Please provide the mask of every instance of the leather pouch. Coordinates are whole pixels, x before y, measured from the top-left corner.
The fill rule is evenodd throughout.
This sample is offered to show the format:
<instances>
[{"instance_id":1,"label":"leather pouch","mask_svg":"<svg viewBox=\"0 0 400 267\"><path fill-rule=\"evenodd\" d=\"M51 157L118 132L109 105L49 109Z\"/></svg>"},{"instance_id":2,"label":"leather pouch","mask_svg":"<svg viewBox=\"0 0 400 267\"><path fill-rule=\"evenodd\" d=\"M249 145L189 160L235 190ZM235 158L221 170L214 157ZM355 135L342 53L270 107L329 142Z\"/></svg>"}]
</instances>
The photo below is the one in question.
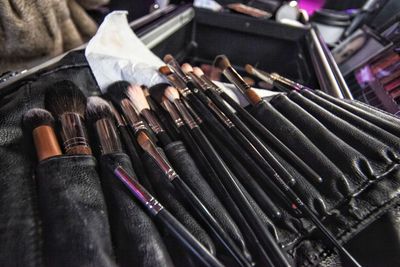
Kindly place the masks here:
<instances>
[{"instance_id":1,"label":"leather pouch","mask_svg":"<svg viewBox=\"0 0 400 267\"><path fill-rule=\"evenodd\" d=\"M59 156L40 162L36 170L40 212L43 232L43 258L46 266L116 266L113 253L106 205L103 195L99 178L96 169L96 160L91 156Z\"/></svg>"},{"instance_id":2,"label":"leather pouch","mask_svg":"<svg viewBox=\"0 0 400 267\"><path fill-rule=\"evenodd\" d=\"M173 266L172 261L161 237L155 225L152 220L146 213L132 195L121 182L117 179L113 173L113 169L118 166L122 166L127 171L134 177L135 177L129 158L126 154L120 153L103 155L100 160L101 174L101 181L107 204L112 236L112 240L117 262L119 266L146 266L151 267L155 266L166 267Z\"/></svg>"}]
</instances>

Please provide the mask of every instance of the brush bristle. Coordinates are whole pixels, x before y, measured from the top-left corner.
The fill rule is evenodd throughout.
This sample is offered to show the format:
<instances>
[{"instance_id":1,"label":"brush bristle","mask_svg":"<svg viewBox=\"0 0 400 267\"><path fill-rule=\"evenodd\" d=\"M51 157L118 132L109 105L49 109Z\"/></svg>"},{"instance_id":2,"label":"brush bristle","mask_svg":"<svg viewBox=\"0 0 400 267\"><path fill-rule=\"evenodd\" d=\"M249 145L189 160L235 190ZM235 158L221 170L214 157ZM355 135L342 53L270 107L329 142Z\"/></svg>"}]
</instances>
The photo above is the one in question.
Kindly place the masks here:
<instances>
[{"instance_id":1,"label":"brush bristle","mask_svg":"<svg viewBox=\"0 0 400 267\"><path fill-rule=\"evenodd\" d=\"M159 83L149 88L149 92L153 100L154 99L157 103L161 103L164 95L165 89L170 85L166 83Z\"/></svg>"},{"instance_id":2,"label":"brush bristle","mask_svg":"<svg viewBox=\"0 0 400 267\"><path fill-rule=\"evenodd\" d=\"M126 96L126 91L129 86L131 85L129 82L125 81L118 81L108 86L107 90L107 98L109 98L116 107L120 106L120 102L124 99L128 98L127 94Z\"/></svg>"},{"instance_id":3,"label":"brush bristle","mask_svg":"<svg viewBox=\"0 0 400 267\"><path fill-rule=\"evenodd\" d=\"M179 99L180 97L179 93L177 89L171 86L170 86L165 89L164 96L168 98L169 101L174 102L174 100Z\"/></svg>"},{"instance_id":4,"label":"brush bristle","mask_svg":"<svg viewBox=\"0 0 400 267\"><path fill-rule=\"evenodd\" d=\"M87 101L85 96L77 86L71 81L67 80L63 80L52 84L51 86L47 88L45 98L45 106L53 115L57 117L67 112L76 113L83 117L86 109L86 103Z\"/></svg>"},{"instance_id":5,"label":"brush bristle","mask_svg":"<svg viewBox=\"0 0 400 267\"><path fill-rule=\"evenodd\" d=\"M94 122L101 119L107 118L112 119L113 115L111 108L108 102L100 97L96 96L93 96L88 98L86 113L87 119L92 122Z\"/></svg>"},{"instance_id":6,"label":"brush bristle","mask_svg":"<svg viewBox=\"0 0 400 267\"><path fill-rule=\"evenodd\" d=\"M149 89L147 86L143 85L141 87L143 91L143 93L146 98L150 96Z\"/></svg>"},{"instance_id":7,"label":"brush bristle","mask_svg":"<svg viewBox=\"0 0 400 267\"><path fill-rule=\"evenodd\" d=\"M252 65L248 64L246 64L245 67L246 72L250 74L253 74L253 69L254 69Z\"/></svg>"},{"instance_id":8,"label":"brush bristle","mask_svg":"<svg viewBox=\"0 0 400 267\"><path fill-rule=\"evenodd\" d=\"M222 71L223 71L227 68L231 66L229 59L224 55L219 55L215 58L214 62L214 66L218 68Z\"/></svg>"},{"instance_id":9,"label":"brush bristle","mask_svg":"<svg viewBox=\"0 0 400 267\"><path fill-rule=\"evenodd\" d=\"M187 63L184 63L181 67L182 71L186 74L191 73L189 72L193 72L193 69L191 65Z\"/></svg>"},{"instance_id":10,"label":"brush bristle","mask_svg":"<svg viewBox=\"0 0 400 267\"><path fill-rule=\"evenodd\" d=\"M204 73L201 68L197 67L193 67L193 73L199 77L201 77L205 74Z\"/></svg>"},{"instance_id":11,"label":"brush bristle","mask_svg":"<svg viewBox=\"0 0 400 267\"><path fill-rule=\"evenodd\" d=\"M136 110L140 113L143 109L147 109L150 110L150 108L142 89L139 85L132 85L130 86L129 86L126 92L129 98L132 102Z\"/></svg>"},{"instance_id":12,"label":"brush bristle","mask_svg":"<svg viewBox=\"0 0 400 267\"><path fill-rule=\"evenodd\" d=\"M150 141L151 143L151 140L148 135L144 132L143 131L139 131L137 135L137 141L139 145L143 147L143 146L147 144L146 143Z\"/></svg>"},{"instance_id":13,"label":"brush bristle","mask_svg":"<svg viewBox=\"0 0 400 267\"><path fill-rule=\"evenodd\" d=\"M172 72L168 66L162 66L159 68L159 72L164 75L166 76L172 74Z\"/></svg>"},{"instance_id":14,"label":"brush bristle","mask_svg":"<svg viewBox=\"0 0 400 267\"><path fill-rule=\"evenodd\" d=\"M163 59L164 62L167 63L168 63L172 60L174 60L174 57L170 54L166 54Z\"/></svg>"},{"instance_id":15,"label":"brush bristle","mask_svg":"<svg viewBox=\"0 0 400 267\"><path fill-rule=\"evenodd\" d=\"M36 128L44 125L53 126L54 124L54 118L50 112L44 109L38 108L33 108L26 112L23 117L23 125L26 130L31 132L32 131Z\"/></svg>"}]
</instances>

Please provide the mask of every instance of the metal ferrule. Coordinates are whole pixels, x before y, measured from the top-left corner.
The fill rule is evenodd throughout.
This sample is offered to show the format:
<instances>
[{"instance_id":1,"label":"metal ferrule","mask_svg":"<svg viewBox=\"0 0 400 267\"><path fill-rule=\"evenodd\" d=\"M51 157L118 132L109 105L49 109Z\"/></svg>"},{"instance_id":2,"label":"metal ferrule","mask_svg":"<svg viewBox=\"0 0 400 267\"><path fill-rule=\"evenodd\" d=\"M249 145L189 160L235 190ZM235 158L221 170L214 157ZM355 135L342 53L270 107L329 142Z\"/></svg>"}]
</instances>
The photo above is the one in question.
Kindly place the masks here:
<instances>
[{"instance_id":1,"label":"metal ferrule","mask_svg":"<svg viewBox=\"0 0 400 267\"><path fill-rule=\"evenodd\" d=\"M196 87L203 90L204 91L210 90L210 86L204 81L202 79L192 72L189 72L188 75L191 79L196 85Z\"/></svg>"},{"instance_id":2,"label":"metal ferrule","mask_svg":"<svg viewBox=\"0 0 400 267\"><path fill-rule=\"evenodd\" d=\"M213 90L217 93L220 94L224 92L221 88L217 86L214 82L205 75L202 75L201 77L201 81L202 79L207 84L209 89Z\"/></svg>"},{"instance_id":3,"label":"metal ferrule","mask_svg":"<svg viewBox=\"0 0 400 267\"><path fill-rule=\"evenodd\" d=\"M236 70L231 67L227 67L223 72L223 73L229 81L233 84L240 90L243 92L244 92L249 89L251 89L251 88L236 71Z\"/></svg>"},{"instance_id":4,"label":"metal ferrule","mask_svg":"<svg viewBox=\"0 0 400 267\"><path fill-rule=\"evenodd\" d=\"M272 78L272 74L266 73L268 72L261 71L255 68L253 68L253 72L255 76L256 76L262 80L270 85L273 85L274 81L273 76Z\"/></svg>"},{"instance_id":5,"label":"metal ferrule","mask_svg":"<svg viewBox=\"0 0 400 267\"><path fill-rule=\"evenodd\" d=\"M187 126L191 129L198 127L198 125L189 112L183 103L180 99L176 99L174 102L175 106L181 115L183 119Z\"/></svg>"},{"instance_id":6,"label":"metal ferrule","mask_svg":"<svg viewBox=\"0 0 400 267\"><path fill-rule=\"evenodd\" d=\"M187 95L192 93L189 88L188 89L184 81L177 76L173 74L171 74L167 76L167 77L171 84L179 91L182 96L187 97Z\"/></svg>"},{"instance_id":7,"label":"metal ferrule","mask_svg":"<svg viewBox=\"0 0 400 267\"><path fill-rule=\"evenodd\" d=\"M81 146L90 148L89 142L87 136L86 129L84 124L83 119L79 114L75 113L65 113L60 116L61 130L61 138L63 141L63 146L65 150L66 154L74 147Z\"/></svg>"},{"instance_id":8,"label":"metal ferrule","mask_svg":"<svg viewBox=\"0 0 400 267\"><path fill-rule=\"evenodd\" d=\"M122 146L119 138L114 124L110 119L106 118L105 118L95 122L95 127L101 149L101 154L104 155L114 153L122 152Z\"/></svg>"},{"instance_id":9,"label":"metal ferrule","mask_svg":"<svg viewBox=\"0 0 400 267\"><path fill-rule=\"evenodd\" d=\"M118 166L114 171L114 173L129 189L142 204L154 215L158 214L163 208L163 207L145 188L139 183L136 181L138 180L133 177L132 177L120 166Z\"/></svg>"},{"instance_id":10,"label":"metal ferrule","mask_svg":"<svg viewBox=\"0 0 400 267\"><path fill-rule=\"evenodd\" d=\"M214 112L221 121L229 128L231 128L235 126L231 120L212 102L209 102L208 105L210 109L214 111Z\"/></svg>"},{"instance_id":11,"label":"metal ferrule","mask_svg":"<svg viewBox=\"0 0 400 267\"><path fill-rule=\"evenodd\" d=\"M191 79L182 71L182 70L178 62L174 59L173 59L167 63L168 66L173 73L174 73L181 79L186 83Z\"/></svg>"},{"instance_id":12,"label":"metal ferrule","mask_svg":"<svg viewBox=\"0 0 400 267\"><path fill-rule=\"evenodd\" d=\"M185 106L191 115L197 123L199 125L203 123L202 119L198 116L198 115L192 108L185 99L182 99L183 102Z\"/></svg>"},{"instance_id":13,"label":"metal ferrule","mask_svg":"<svg viewBox=\"0 0 400 267\"><path fill-rule=\"evenodd\" d=\"M115 108L113 104L110 101L110 107L116 122L116 124L118 128L124 126L126 126L126 122L125 120L118 112Z\"/></svg>"},{"instance_id":14,"label":"metal ferrule","mask_svg":"<svg viewBox=\"0 0 400 267\"><path fill-rule=\"evenodd\" d=\"M307 87L295 82L276 73L272 73L271 75L272 79L273 79L283 84L288 87L288 88L293 90L300 91L304 89L307 89Z\"/></svg>"},{"instance_id":15,"label":"metal ferrule","mask_svg":"<svg viewBox=\"0 0 400 267\"><path fill-rule=\"evenodd\" d=\"M146 120L152 131L156 134L158 134L164 132L164 130L161 126L161 125L157 119L151 112L151 111L147 109L143 109L141 112L141 113Z\"/></svg>"},{"instance_id":16,"label":"metal ferrule","mask_svg":"<svg viewBox=\"0 0 400 267\"><path fill-rule=\"evenodd\" d=\"M147 131L148 131L148 129L144 123L143 121L139 121L130 125L132 126L134 130L134 134L136 134L140 131L142 130Z\"/></svg>"},{"instance_id":17,"label":"metal ferrule","mask_svg":"<svg viewBox=\"0 0 400 267\"><path fill-rule=\"evenodd\" d=\"M175 108L173 104L167 100L163 102L165 108L170 115L175 124L178 128L184 126L184 122L180 116L178 112Z\"/></svg>"}]
</instances>

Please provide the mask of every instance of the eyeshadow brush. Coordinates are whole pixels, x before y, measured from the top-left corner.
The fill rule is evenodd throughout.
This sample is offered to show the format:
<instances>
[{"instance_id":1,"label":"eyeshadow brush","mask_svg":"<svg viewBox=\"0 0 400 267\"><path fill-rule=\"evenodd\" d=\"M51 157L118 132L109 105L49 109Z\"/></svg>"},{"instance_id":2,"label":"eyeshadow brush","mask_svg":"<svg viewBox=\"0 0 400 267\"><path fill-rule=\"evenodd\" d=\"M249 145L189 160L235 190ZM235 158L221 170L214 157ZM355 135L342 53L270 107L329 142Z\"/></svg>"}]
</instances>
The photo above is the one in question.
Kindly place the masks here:
<instances>
[{"instance_id":1,"label":"eyeshadow brush","mask_svg":"<svg viewBox=\"0 0 400 267\"><path fill-rule=\"evenodd\" d=\"M357 261L338 241L335 236L331 234L329 230L325 227L316 215L312 211L297 195L290 186L283 181L279 176L273 176L277 185L279 185L282 191L283 191L292 199L296 206L304 215L308 217L324 236L326 240L330 242L333 246L337 248L342 256L346 258L347 261L351 262L353 266L361 266ZM224 75L242 92L247 95L252 89L231 66L229 61L226 56L222 55L216 57L214 65L221 69ZM249 96L250 103L256 105L260 102L253 101ZM251 95L256 94L255 92L252 92Z\"/></svg>"},{"instance_id":2,"label":"eyeshadow brush","mask_svg":"<svg viewBox=\"0 0 400 267\"><path fill-rule=\"evenodd\" d=\"M60 129L60 135L63 142L62 145L66 154L73 155L80 155L78 154L88 155L92 154L87 135L86 128L84 122L84 117L86 106L86 97L74 83L68 80L65 80L54 83L49 87L47 88L45 96L45 106L55 117L59 121Z\"/></svg>"},{"instance_id":3,"label":"eyeshadow brush","mask_svg":"<svg viewBox=\"0 0 400 267\"><path fill-rule=\"evenodd\" d=\"M50 112L44 109L38 108L34 108L29 110L24 114L23 119L23 125L26 130L32 135L34 143L36 150L37 157L39 162L49 158L57 156L62 155L62 152L55 133L54 130L54 119Z\"/></svg>"},{"instance_id":4,"label":"eyeshadow brush","mask_svg":"<svg viewBox=\"0 0 400 267\"><path fill-rule=\"evenodd\" d=\"M164 227L168 228L175 237L202 262L207 266L220 267L224 265L210 253L188 230L165 209L140 183L138 183L136 178L131 176L124 170L122 166L115 164L111 164L112 166L114 175L125 185L134 196L146 209L149 215L161 223ZM99 98L92 98L87 108L87 113L94 126L97 137L101 147L101 154L105 155L113 153L121 153L122 149L112 117L112 112L107 102L103 101Z\"/></svg>"},{"instance_id":5,"label":"eyeshadow brush","mask_svg":"<svg viewBox=\"0 0 400 267\"><path fill-rule=\"evenodd\" d=\"M138 85L130 85L126 90L125 94L126 94L133 104L138 113L142 115L145 119L152 130L156 135L158 139L161 143L163 147L171 143L172 141L161 125L156 116L152 112L141 87Z\"/></svg>"},{"instance_id":6,"label":"eyeshadow brush","mask_svg":"<svg viewBox=\"0 0 400 267\"><path fill-rule=\"evenodd\" d=\"M204 152L212 165L217 172L219 177L222 179L226 188L231 194L232 198L234 198L242 213L252 228L255 232L263 247L269 251L272 255L272 257L278 266L290 266L285 256L268 230L262 223L256 214L251 205L236 181L233 174L220 157L192 117L180 98L179 92L174 87L168 87L165 92L165 94L170 101L175 105L185 122L192 131L194 137L198 143L203 145L204 149ZM196 97L185 87L182 89L183 95ZM169 75L170 80L174 81L175 77L172 77ZM271 261L268 257L266 260Z\"/></svg>"}]
</instances>

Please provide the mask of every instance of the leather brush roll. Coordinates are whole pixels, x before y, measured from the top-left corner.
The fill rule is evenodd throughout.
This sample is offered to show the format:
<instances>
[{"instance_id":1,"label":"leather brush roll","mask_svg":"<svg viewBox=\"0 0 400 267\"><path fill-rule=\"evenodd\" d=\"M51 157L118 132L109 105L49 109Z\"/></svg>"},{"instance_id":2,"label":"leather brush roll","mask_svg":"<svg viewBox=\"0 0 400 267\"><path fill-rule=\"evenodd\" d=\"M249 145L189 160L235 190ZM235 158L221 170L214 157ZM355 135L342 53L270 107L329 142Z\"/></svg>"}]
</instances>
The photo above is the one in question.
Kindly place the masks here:
<instances>
[{"instance_id":1,"label":"leather brush roll","mask_svg":"<svg viewBox=\"0 0 400 267\"><path fill-rule=\"evenodd\" d=\"M157 198L163 206L167 208L171 213L177 219L187 228L189 232L199 240L214 256L216 252L215 246L212 240L208 234L203 228L196 220L193 216L186 208L175 189L173 185L165 178L165 174L163 172L158 166L154 159L145 152L142 157L147 172L151 183L154 190Z\"/></svg>"},{"instance_id":2,"label":"leather brush roll","mask_svg":"<svg viewBox=\"0 0 400 267\"><path fill-rule=\"evenodd\" d=\"M139 203L133 198L125 186L114 176L113 171L116 166L121 166L134 177L135 177L128 155L121 153L103 155L100 160L102 186L107 202L113 245L118 265L122 267L127 266L173 266L170 256L156 227L152 220L141 207Z\"/></svg>"},{"instance_id":3,"label":"leather brush roll","mask_svg":"<svg viewBox=\"0 0 400 267\"><path fill-rule=\"evenodd\" d=\"M324 182L322 183L313 183L310 181L314 186L323 186L322 190L326 188L325 190L330 192L330 194L335 194L337 199L340 199L348 195L356 189L356 185L349 184L345 174L312 142L308 139L306 135L299 130L295 125L280 113L269 103L265 101L261 101L252 111L255 117L287 146L301 158L320 175Z\"/></svg>"},{"instance_id":4,"label":"leather brush roll","mask_svg":"<svg viewBox=\"0 0 400 267\"><path fill-rule=\"evenodd\" d=\"M343 108L319 96L313 92L308 90L304 90L300 93L305 97L340 118L345 120L354 126L377 138L377 139L398 151L400 151L400 138L396 136L367 120L362 118Z\"/></svg>"},{"instance_id":5,"label":"leather brush roll","mask_svg":"<svg viewBox=\"0 0 400 267\"><path fill-rule=\"evenodd\" d=\"M291 121L315 144L341 169L345 172L349 174L348 179L352 181L352 183L361 185L368 182L368 180L374 180L381 170L379 169L380 165L373 165L373 162L364 155L351 146L344 140L331 131L315 118L301 107L283 95L279 95L271 100L271 104L280 112Z\"/></svg>"},{"instance_id":6,"label":"leather brush roll","mask_svg":"<svg viewBox=\"0 0 400 267\"><path fill-rule=\"evenodd\" d=\"M394 162L399 155L395 150L374 137L347 122L341 118L336 116L317 104L299 94L300 93L293 92L288 95L291 100L300 106L337 136L365 156L373 166L377 176L381 173L384 173L393 166ZM400 142L396 144L399 146Z\"/></svg>"},{"instance_id":7,"label":"leather brush roll","mask_svg":"<svg viewBox=\"0 0 400 267\"><path fill-rule=\"evenodd\" d=\"M238 227L233 220L214 192L201 174L192 158L181 141L177 141L170 144L165 147L164 148L165 153L177 172L201 201L228 234L240 247L245 255L249 255L243 236Z\"/></svg>"},{"instance_id":8,"label":"leather brush roll","mask_svg":"<svg viewBox=\"0 0 400 267\"><path fill-rule=\"evenodd\" d=\"M372 107L360 102L354 100L350 101L340 99L332 97L321 91L317 90L316 89L315 94L343 108L364 119L369 121L374 124L391 133L396 136L400 136L400 119L394 116L383 111Z\"/></svg>"},{"instance_id":9,"label":"leather brush roll","mask_svg":"<svg viewBox=\"0 0 400 267\"><path fill-rule=\"evenodd\" d=\"M37 168L37 179L40 209L43 227L43 257L45 266L116 266L112 248L111 237L106 205L103 195L99 178L95 168L95 159L91 156L61 156L42 161Z\"/></svg>"}]
</instances>

